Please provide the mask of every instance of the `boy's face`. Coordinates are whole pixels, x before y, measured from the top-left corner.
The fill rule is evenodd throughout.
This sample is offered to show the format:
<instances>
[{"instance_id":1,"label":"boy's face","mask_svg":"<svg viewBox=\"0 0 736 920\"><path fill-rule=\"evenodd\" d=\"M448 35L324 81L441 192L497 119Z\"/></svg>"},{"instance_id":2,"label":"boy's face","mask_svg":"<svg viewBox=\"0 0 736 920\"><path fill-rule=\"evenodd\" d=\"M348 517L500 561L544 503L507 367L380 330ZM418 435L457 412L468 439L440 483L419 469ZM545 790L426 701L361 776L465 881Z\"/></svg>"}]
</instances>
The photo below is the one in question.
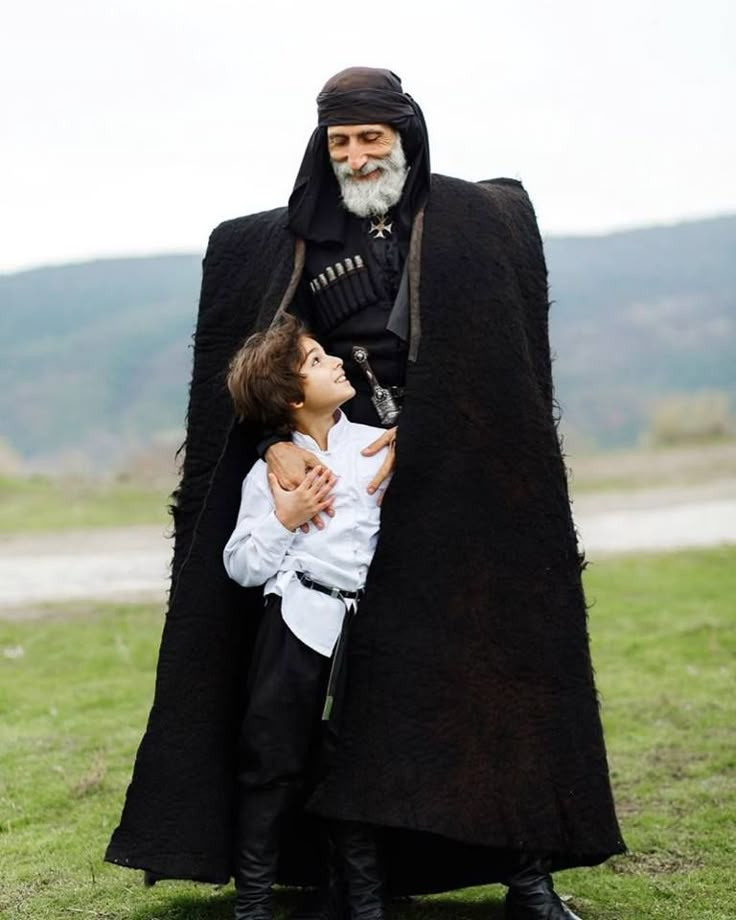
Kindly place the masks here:
<instances>
[{"instance_id":1,"label":"boy's face","mask_svg":"<svg viewBox=\"0 0 736 920\"><path fill-rule=\"evenodd\" d=\"M342 370L343 362L339 357L327 355L320 344L308 336L303 336L300 341L304 357L300 372L303 377L304 408L309 411L334 410L355 395L355 391Z\"/></svg>"}]
</instances>

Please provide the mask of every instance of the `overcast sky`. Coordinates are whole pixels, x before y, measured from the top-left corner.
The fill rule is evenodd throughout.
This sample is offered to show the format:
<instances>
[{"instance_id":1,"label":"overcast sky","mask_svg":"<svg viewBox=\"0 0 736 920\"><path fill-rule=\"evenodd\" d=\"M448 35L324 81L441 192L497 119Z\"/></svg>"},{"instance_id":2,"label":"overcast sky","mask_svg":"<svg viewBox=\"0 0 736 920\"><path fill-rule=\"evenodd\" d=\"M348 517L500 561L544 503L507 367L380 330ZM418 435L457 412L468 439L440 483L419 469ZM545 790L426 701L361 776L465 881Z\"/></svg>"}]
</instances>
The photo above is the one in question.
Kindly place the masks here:
<instances>
[{"instance_id":1,"label":"overcast sky","mask_svg":"<svg viewBox=\"0 0 736 920\"><path fill-rule=\"evenodd\" d=\"M736 211L736 77L736 4L731 0L553 0L414 2L383 0L360 3L270 0L26 0L5 6L0 33L1 123L0 271L100 256L203 250L211 228L223 219L285 204L315 118L315 95L330 74L354 64L392 68L423 108L428 124L434 171L474 180L504 175L522 179L533 199L544 235L599 232Z\"/></svg>"}]
</instances>

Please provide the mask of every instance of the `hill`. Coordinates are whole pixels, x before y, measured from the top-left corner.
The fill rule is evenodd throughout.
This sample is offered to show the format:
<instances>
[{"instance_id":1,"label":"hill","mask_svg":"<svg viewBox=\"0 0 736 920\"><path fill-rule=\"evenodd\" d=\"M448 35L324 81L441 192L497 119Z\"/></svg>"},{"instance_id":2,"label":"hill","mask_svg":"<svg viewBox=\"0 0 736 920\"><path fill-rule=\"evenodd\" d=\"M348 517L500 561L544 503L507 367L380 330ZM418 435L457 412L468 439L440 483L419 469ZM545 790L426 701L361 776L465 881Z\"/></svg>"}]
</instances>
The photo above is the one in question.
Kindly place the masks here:
<instances>
[{"instance_id":1,"label":"hill","mask_svg":"<svg viewBox=\"0 0 736 920\"><path fill-rule=\"evenodd\" d=\"M156 433L182 429L191 361L191 336L196 315L200 277L200 257L192 255L106 260L33 270L0 277L0 412L2 435L25 460L52 467L58 462L91 470L116 467L121 459L148 443Z\"/></svg>"},{"instance_id":2,"label":"hill","mask_svg":"<svg viewBox=\"0 0 736 920\"><path fill-rule=\"evenodd\" d=\"M31 466L49 468L60 464L102 471L118 467L158 436L176 440L183 426L200 276L200 256L186 255L106 260L0 275L0 437ZM557 391L567 429L592 444L617 447L637 442L653 403L669 394L714 389L736 395L736 217L724 217L596 237L552 238L545 241L552 299L551 328Z\"/></svg>"},{"instance_id":3,"label":"hill","mask_svg":"<svg viewBox=\"0 0 736 920\"><path fill-rule=\"evenodd\" d=\"M557 393L569 424L602 446L634 445L646 425L648 412L656 401L673 393L721 390L736 398L736 217L724 217L669 226L637 230L599 237L550 239L545 242L552 300L550 335L556 355L555 376Z\"/></svg>"}]
</instances>

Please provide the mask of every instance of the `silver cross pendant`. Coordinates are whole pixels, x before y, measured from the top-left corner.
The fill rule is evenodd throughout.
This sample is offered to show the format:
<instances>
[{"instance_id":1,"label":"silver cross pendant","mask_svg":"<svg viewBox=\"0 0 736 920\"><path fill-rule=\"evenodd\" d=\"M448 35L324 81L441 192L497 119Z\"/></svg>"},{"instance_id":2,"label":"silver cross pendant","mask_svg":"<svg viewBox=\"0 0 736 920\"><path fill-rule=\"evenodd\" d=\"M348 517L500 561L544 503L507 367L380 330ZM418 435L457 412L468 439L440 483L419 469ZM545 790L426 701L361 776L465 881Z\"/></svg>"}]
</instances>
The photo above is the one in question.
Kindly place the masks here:
<instances>
[{"instance_id":1,"label":"silver cross pendant","mask_svg":"<svg viewBox=\"0 0 736 920\"><path fill-rule=\"evenodd\" d=\"M371 221L369 232L374 239L379 238L384 238L385 240L387 233L389 236L392 232L393 221L387 222L388 215L385 213L372 220Z\"/></svg>"}]
</instances>

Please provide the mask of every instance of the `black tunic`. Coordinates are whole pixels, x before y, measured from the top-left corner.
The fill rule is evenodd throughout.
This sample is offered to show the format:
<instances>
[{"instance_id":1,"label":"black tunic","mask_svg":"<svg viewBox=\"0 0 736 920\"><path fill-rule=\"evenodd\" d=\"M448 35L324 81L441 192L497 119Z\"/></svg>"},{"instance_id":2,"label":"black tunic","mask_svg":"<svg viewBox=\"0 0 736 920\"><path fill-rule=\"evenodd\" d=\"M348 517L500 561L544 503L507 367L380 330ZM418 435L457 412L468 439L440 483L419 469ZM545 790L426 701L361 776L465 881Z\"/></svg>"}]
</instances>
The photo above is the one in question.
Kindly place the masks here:
<instances>
[{"instance_id":1,"label":"black tunic","mask_svg":"<svg viewBox=\"0 0 736 920\"><path fill-rule=\"evenodd\" d=\"M352 421L375 426L382 424L371 401L369 382L352 357L352 346L361 345L367 349L371 366L382 386L404 387L408 346L407 341L386 328L399 290L409 242L409 229L389 216L387 220L392 224L391 232L381 236L371 233L372 220L349 216L345 223L345 240L326 243L307 242L304 275L297 298L291 309L303 318L328 351L343 359L346 374L356 390L356 396L342 407ZM320 284L319 278L329 281L326 285ZM351 271L345 269L346 264L353 266Z\"/></svg>"}]
</instances>

